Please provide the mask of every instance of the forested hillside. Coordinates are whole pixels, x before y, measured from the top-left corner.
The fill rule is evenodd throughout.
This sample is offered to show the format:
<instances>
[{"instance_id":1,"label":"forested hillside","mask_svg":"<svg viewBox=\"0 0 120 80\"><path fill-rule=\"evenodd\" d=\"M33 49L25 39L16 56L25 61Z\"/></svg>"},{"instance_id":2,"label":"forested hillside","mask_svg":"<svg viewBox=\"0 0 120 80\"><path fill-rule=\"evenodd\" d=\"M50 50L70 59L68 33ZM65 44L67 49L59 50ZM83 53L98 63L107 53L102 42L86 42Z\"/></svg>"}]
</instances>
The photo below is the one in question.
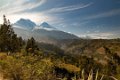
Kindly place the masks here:
<instances>
[{"instance_id":1,"label":"forested hillside","mask_svg":"<svg viewBox=\"0 0 120 80\"><path fill-rule=\"evenodd\" d=\"M36 41L32 36L31 38L27 40L23 40L22 38L17 36L14 32L9 21L8 22L5 16L4 17L4 22L0 27L0 76L1 80L6 80L4 79L11 80L120 80L120 39L102 40L104 39L82 39L70 40L64 41L64 40L57 45L42 43L36 42Z\"/></svg>"}]
</instances>

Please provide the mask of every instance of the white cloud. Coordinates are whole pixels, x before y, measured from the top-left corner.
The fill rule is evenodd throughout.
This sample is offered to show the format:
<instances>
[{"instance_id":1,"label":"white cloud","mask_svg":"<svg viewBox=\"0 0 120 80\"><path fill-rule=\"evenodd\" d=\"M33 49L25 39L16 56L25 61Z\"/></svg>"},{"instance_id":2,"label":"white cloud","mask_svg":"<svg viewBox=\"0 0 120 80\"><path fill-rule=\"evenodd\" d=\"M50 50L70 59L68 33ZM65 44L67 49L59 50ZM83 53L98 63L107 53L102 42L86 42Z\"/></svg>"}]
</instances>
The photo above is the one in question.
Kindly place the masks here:
<instances>
[{"instance_id":1,"label":"white cloud","mask_svg":"<svg viewBox=\"0 0 120 80\"><path fill-rule=\"evenodd\" d=\"M101 31L97 30L93 32L98 33Z\"/></svg>"},{"instance_id":2,"label":"white cloud","mask_svg":"<svg viewBox=\"0 0 120 80\"><path fill-rule=\"evenodd\" d=\"M26 18L31 19L36 22L41 21L43 21L47 19L49 20L50 17L38 12L39 13L32 13L28 12L24 13L19 13L19 12L31 9L35 8L45 3L47 0L35 0L31 2L32 1L26 0L15 0L17 1L11 0L6 0L9 2L5 2L7 3L3 6L0 6L0 23L2 23L2 15L5 14L6 14L8 18L9 18L12 23L13 23L17 20L21 18ZM39 15L40 17L38 17ZM39 18L39 20L37 19Z\"/></svg>"},{"instance_id":3,"label":"white cloud","mask_svg":"<svg viewBox=\"0 0 120 80\"><path fill-rule=\"evenodd\" d=\"M115 36L116 34L117 33L107 32L102 32L104 33L100 32L102 33L98 32L100 33L96 32L92 32L94 33L90 33L78 35L79 37L84 38L97 39L108 39L117 38L119 36Z\"/></svg>"},{"instance_id":4,"label":"white cloud","mask_svg":"<svg viewBox=\"0 0 120 80\"><path fill-rule=\"evenodd\" d=\"M101 39L99 38L104 39L108 39L113 37L111 36L115 35L113 33L106 32L102 33L93 33L86 35L89 36L92 38L97 39Z\"/></svg>"},{"instance_id":5,"label":"white cloud","mask_svg":"<svg viewBox=\"0 0 120 80\"><path fill-rule=\"evenodd\" d=\"M59 18L60 17L52 16L48 13L54 13L58 12L71 11L80 9L88 7L94 3L83 4L75 5L74 5L62 7L54 8L44 11L40 12L33 12L35 11L31 12L24 12L24 11L36 8L36 7L40 6L46 2L48 1L46 0L15 0L17 1L11 0L1 0L6 2L7 3L1 6L0 7L0 23L2 23L2 17L4 13L7 17L8 18L9 18L12 23L13 23L20 19L21 18L26 18L30 19L38 24L41 22L47 21L48 22L52 22L50 23L54 22L54 24L64 23L64 20Z\"/></svg>"},{"instance_id":6,"label":"white cloud","mask_svg":"<svg viewBox=\"0 0 120 80\"><path fill-rule=\"evenodd\" d=\"M5 3L7 4L1 7L0 6L0 10L3 12L6 12L10 14L11 13L12 14L13 13L22 11L34 8L39 6L46 2L46 0L35 0L32 2L28 0L18 0L14 1L13 0L9 1L9 3Z\"/></svg>"},{"instance_id":7,"label":"white cloud","mask_svg":"<svg viewBox=\"0 0 120 80\"><path fill-rule=\"evenodd\" d=\"M46 21L51 23L54 22L55 24L63 22L63 19L59 18L55 16L52 16L48 14L47 13L46 11L38 12L33 12L35 11L31 12L24 12L24 11L36 8L36 7L40 6L46 2L48 1L46 0L32 0L32 2L29 0L15 0L17 1L11 0L6 0L6 4L3 5L5 6L0 6L0 24L3 22L2 19L3 21L2 17L4 13L6 15L9 20L10 18L11 23L13 23L20 19L21 18L31 19L33 21L38 24L42 23L42 22Z\"/></svg>"},{"instance_id":8,"label":"white cloud","mask_svg":"<svg viewBox=\"0 0 120 80\"><path fill-rule=\"evenodd\" d=\"M41 13L20 13L22 14L18 14L8 15L7 18L10 19L11 22L13 23L20 19L21 18L29 19L37 23L38 24L40 24L40 22L48 21L49 22L57 18L54 17L54 18L50 16L47 16Z\"/></svg>"},{"instance_id":9,"label":"white cloud","mask_svg":"<svg viewBox=\"0 0 120 80\"><path fill-rule=\"evenodd\" d=\"M110 17L116 15L120 15L120 9L115 9L105 12L100 13L92 15L87 16L89 17L83 18L86 19L94 19L99 18Z\"/></svg>"},{"instance_id":10,"label":"white cloud","mask_svg":"<svg viewBox=\"0 0 120 80\"><path fill-rule=\"evenodd\" d=\"M86 33L90 33L90 31L86 31Z\"/></svg>"},{"instance_id":11,"label":"white cloud","mask_svg":"<svg viewBox=\"0 0 120 80\"><path fill-rule=\"evenodd\" d=\"M94 3L90 3L86 4L81 4L68 6L63 7L53 8L49 10L45 11L48 13L54 13L65 12L72 11L85 8L90 6Z\"/></svg>"}]
</instances>

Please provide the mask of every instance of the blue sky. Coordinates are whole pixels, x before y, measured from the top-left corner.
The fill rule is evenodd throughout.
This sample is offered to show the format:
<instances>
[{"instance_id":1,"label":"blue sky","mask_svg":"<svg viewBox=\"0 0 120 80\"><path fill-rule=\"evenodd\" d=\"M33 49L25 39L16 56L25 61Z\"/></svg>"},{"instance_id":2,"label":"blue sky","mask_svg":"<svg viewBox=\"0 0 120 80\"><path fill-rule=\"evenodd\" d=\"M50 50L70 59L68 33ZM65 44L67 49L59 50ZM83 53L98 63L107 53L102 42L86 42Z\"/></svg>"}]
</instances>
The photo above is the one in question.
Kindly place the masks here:
<instances>
[{"instance_id":1,"label":"blue sky","mask_svg":"<svg viewBox=\"0 0 120 80\"><path fill-rule=\"evenodd\" d=\"M31 19L33 21L38 25L43 22L47 22L53 26L57 28L66 32L69 32L81 37L101 38L115 38L120 37L120 0L0 0L0 22L2 22L2 15L4 14L8 15L7 16L11 21L13 23L20 19L21 18Z\"/></svg>"}]
</instances>

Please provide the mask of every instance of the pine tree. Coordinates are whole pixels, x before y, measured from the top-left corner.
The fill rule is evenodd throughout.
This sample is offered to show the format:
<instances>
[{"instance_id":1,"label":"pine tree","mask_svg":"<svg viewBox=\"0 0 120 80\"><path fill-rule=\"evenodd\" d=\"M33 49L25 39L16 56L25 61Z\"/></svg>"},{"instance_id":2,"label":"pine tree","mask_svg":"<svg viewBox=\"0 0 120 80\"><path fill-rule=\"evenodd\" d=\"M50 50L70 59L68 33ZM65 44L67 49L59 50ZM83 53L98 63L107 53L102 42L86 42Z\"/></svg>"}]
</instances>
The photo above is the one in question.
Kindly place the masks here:
<instances>
[{"instance_id":1,"label":"pine tree","mask_svg":"<svg viewBox=\"0 0 120 80\"><path fill-rule=\"evenodd\" d=\"M28 39L26 47L27 54L28 52L32 53L35 53L35 50L39 49L38 48L36 44L36 42L34 38L33 37L30 39Z\"/></svg>"},{"instance_id":2,"label":"pine tree","mask_svg":"<svg viewBox=\"0 0 120 80\"><path fill-rule=\"evenodd\" d=\"M13 52L15 52L19 50L22 45L22 39L20 40L14 32L14 31L11 25L9 19L8 22L5 16L6 15L3 15L3 21L4 19L3 23L0 28L0 51L1 51L5 52L3 51L10 52L8 51Z\"/></svg>"}]
</instances>

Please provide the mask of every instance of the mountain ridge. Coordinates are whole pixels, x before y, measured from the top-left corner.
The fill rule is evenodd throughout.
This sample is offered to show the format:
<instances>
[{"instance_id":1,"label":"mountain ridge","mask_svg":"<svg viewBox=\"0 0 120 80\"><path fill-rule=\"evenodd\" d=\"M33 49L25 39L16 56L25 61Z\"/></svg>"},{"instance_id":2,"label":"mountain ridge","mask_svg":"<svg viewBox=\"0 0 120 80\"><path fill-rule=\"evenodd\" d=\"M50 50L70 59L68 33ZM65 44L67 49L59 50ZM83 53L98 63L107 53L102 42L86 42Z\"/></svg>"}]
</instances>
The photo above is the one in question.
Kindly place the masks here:
<instances>
[{"instance_id":1,"label":"mountain ridge","mask_svg":"<svg viewBox=\"0 0 120 80\"><path fill-rule=\"evenodd\" d=\"M19 34L17 35L23 37L23 39L27 39L31 37L33 37L37 40L35 41L42 42L40 41L45 42L49 42L49 41L53 43L57 41L57 40L68 39L76 39L80 38L76 36L76 35L65 32L57 29L50 25L49 23L45 22L41 23L40 25L36 25L35 23L28 19L22 19L24 18L21 19L15 23L13 25L14 30L16 34Z\"/></svg>"},{"instance_id":2,"label":"mountain ridge","mask_svg":"<svg viewBox=\"0 0 120 80\"><path fill-rule=\"evenodd\" d=\"M41 23L38 27L37 25L34 29L44 29L49 31L53 30L57 30L57 29L46 22Z\"/></svg>"}]
</instances>

